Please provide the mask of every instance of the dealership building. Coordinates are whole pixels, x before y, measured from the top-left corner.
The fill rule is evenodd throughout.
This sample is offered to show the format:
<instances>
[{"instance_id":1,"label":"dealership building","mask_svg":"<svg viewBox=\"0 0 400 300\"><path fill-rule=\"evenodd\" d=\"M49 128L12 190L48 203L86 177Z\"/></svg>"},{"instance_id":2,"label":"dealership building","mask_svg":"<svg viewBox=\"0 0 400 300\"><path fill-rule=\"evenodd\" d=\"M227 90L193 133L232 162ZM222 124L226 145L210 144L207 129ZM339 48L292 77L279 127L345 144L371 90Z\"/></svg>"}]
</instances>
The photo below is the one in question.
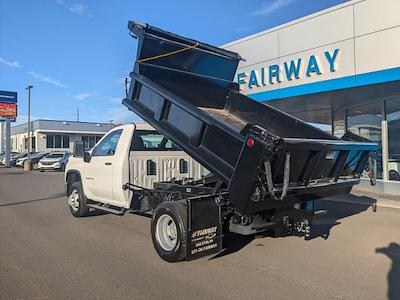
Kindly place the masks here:
<instances>
[{"instance_id":1,"label":"dealership building","mask_svg":"<svg viewBox=\"0 0 400 300\"><path fill-rule=\"evenodd\" d=\"M73 143L82 141L87 149L91 148L99 141L101 137L113 127L113 125L109 123L96 123L90 122L68 121L38 119L31 122L31 139L32 151L44 152L63 151L67 151L72 152L73 148ZM11 127L11 151L24 152L28 151L28 123L27 123Z\"/></svg>"},{"instance_id":2,"label":"dealership building","mask_svg":"<svg viewBox=\"0 0 400 300\"><path fill-rule=\"evenodd\" d=\"M222 46L227 49L238 53L247 60L240 62L236 77L242 92L254 99L276 107L306 121L332 131L334 135L340 137L348 131L359 135L379 144L378 159L378 183L374 191L400 195L400 0L353 0L256 34L246 37ZM361 188L370 189L368 179L361 183Z\"/></svg>"}]
</instances>

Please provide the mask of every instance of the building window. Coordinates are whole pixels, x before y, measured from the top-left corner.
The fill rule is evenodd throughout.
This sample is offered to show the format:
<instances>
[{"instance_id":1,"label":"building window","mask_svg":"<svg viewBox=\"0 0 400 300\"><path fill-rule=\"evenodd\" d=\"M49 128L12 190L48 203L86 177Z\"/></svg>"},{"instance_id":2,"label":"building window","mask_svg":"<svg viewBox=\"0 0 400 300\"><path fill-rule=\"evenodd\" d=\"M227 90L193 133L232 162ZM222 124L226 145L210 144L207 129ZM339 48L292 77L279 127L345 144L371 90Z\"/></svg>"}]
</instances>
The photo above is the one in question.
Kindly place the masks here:
<instances>
[{"instance_id":1,"label":"building window","mask_svg":"<svg viewBox=\"0 0 400 300\"><path fill-rule=\"evenodd\" d=\"M400 181L400 99L395 99L386 101L386 116L388 131L388 176L389 180Z\"/></svg>"},{"instance_id":2,"label":"building window","mask_svg":"<svg viewBox=\"0 0 400 300\"><path fill-rule=\"evenodd\" d=\"M31 139L31 143L32 149L36 149L36 137L32 137Z\"/></svg>"},{"instance_id":3,"label":"building window","mask_svg":"<svg viewBox=\"0 0 400 300\"><path fill-rule=\"evenodd\" d=\"M89 149L93 148L96 143L101 139L101 136L98 136L90 135L88 136L82 136L82 141L84 144L85 149Z\"/></svg>"},{"instance_id":4,"label":"building window","mask_svg":"<svg viewBox=\"0 0 400 300\"><path fill-rule=\"evenodd\" d=\"M69 136L67 135L59 135L47 134L46 139L46 148L63 148L65 149L70 147L69 140Z\"/></svg>"},{"instance_id":5,"label":"building window","mask_svg":"<svg viewBox=\"0 0 400 300\"><path fill-rule=\"evenodd\" d=\"M46 148L54 148L54 135L48 134L47 133L46 140Z\"/></svg>"},{"instance_id":6,"label":"building window","mask_svg":"<svg viewBox=\"0 0 400 300\"><path fill-rule=\"evenodd\" d=\"M61 135L54 135L54 148L62 148L62 140Z\"/></svg>"},{"instance_id":7,"label":"building window","mask_svg":"<svg viewBox=\"0 0 400 300\"><path fill-rule=\"evenodd\" d=\"M377 178L382 179L383 172L382 163L382 133L381 129L382 117L382 107L381 102L372 103L352 108L346 111L346 125L347 131L360 136L378 144L377 161ZM365 172L364 176L368 175Z\"/></svg>"},{"instance_id":8,"label":"building window","mask_svg":"<svg viewBox=\"0 0 400 300\"><path fill-rule=\"evenodd\" d=\"M62 136L63 148L70 148L69 136L68 135L64 135Z\"/></svg>"}]
</instances>

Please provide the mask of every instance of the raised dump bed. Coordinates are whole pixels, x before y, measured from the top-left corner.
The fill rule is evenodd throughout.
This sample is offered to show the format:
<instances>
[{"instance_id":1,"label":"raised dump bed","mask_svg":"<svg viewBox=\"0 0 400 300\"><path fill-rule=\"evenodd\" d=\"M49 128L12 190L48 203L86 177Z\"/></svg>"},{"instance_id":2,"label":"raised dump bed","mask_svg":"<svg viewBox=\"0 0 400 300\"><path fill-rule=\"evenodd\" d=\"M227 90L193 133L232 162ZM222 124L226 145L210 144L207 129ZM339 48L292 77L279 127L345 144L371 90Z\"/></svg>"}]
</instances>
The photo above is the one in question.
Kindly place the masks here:
<instances>
[{"instance_id":1,"label":"raised dump bed","mask_svg":"<svg viewBox=\"0 0 400 300\"><path fill-rule=\"evenodd\" d=\"M138 50L133 72L130 73L131 81L128 95L123 104L177 144L182 149L204 166L218 179L216 192L227 192L236 214L245 215L285 206L289 203L294 203L338 193L348 192L353 185L358 183L368 160L373 152L377 150L377 144L342 140L272 107L258 102L240 93L238 86L233 80L239 62L241 58L238 54L173 34L145 24L129 22L128 28L133 35L138 38Z\"/></svg>"}]
</instances>

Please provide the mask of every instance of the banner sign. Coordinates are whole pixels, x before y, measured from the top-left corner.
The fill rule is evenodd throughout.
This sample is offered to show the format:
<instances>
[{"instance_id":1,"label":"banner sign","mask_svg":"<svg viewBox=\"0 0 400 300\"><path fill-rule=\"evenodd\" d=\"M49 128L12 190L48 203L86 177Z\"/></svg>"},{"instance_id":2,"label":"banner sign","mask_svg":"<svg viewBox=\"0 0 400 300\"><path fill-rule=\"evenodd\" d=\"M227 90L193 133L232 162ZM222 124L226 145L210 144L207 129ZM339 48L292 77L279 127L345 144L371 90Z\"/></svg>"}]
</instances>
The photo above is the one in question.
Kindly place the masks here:
<instances>
[{"instance_id":1,"label":"banner sign","mask_svg":"<svg viewBox=\"0 0 400 300\"><path fill-rule=\"evenodd\" d=\"M16 104L17 102L17 93L15 92L4 91L0 91L0 103L9 103Z\"/></svg>"},{"instance_id":2,"label":"banner sign","mask_svg":"<svg viewBox=\"0 0 400 300\"><path fill-rule=\"evenodd\" d=\"M5 120L8 119L12 122L16 122L17 112L17 92L4 91L0 91L0 122Z\"/></svg>"},{"instance_id":3,"label":"banner sign","mask_svg":"<svg viewBox=\"0 0 400 300\"><path fill-rule=\"evenodd\" d=\"M11 118L7 117L7 118L0 117L0 122L6 122L4 121L9 120L11 122L16 122L16 118Z\"/></svg>"},{"instance_id":4,"label":"banner sign","mask_svg":"<svg viewBox=\"0 0 400 300\"><path fill-rule=\"evenodd\" d=\"M15 118L17 115L17 105L14 103L8 103L0 102L0 117L6 117Z\"/></svg>"}]
</instances>

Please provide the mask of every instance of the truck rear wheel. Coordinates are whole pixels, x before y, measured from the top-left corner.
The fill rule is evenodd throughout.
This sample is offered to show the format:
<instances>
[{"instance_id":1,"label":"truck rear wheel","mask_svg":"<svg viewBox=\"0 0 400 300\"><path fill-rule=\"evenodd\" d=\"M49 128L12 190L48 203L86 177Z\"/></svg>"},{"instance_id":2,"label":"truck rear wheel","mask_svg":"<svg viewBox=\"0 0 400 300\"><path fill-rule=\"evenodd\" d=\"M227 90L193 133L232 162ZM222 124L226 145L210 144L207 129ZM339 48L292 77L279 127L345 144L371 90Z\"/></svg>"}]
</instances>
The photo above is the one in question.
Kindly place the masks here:
<instances>
[{"instance_id":1,"label":"truck rear wheel","mask_svg":"<svg viewBox=\"0 0 400 300\"><path fill-rule=\"evenodd\" d=\"M164 202L157 206L152 218L151 231L153 244L159 256L164 260L170 262L177 262L185 259L186 255L187 223L187 216L186 205L181 202Z\"/></svg>"},{"instance_id":2,"label":"truck rear wheel","mask_svg":"<svg viewBox=\"0 0 400 300\"><path fill-rule=\"evenodd\" d=\"M76 217L82 217L87 216L89 211L89 207L86 204L86 198L83 192L82 186L81 182L74 182L69 189L68 198L68 202L72 215Z\"/></svg>"}]
</instances>

